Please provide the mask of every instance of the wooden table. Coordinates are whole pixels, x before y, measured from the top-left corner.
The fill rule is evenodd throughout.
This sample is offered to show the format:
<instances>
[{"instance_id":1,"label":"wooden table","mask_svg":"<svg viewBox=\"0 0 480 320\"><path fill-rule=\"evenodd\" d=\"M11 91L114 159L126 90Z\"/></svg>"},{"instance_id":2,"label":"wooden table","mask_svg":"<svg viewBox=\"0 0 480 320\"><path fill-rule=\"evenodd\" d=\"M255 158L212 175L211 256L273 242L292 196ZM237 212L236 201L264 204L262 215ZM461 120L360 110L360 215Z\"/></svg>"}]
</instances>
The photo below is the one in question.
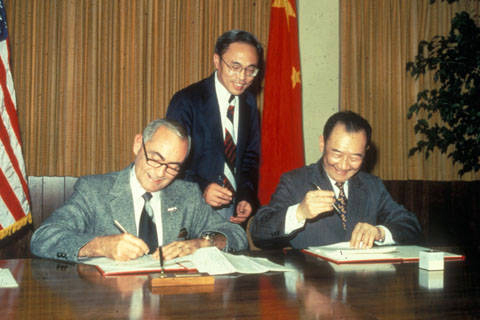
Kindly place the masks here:
<instances>
[{"instance_id":1,"label":"wooden table","mask_svg":"<svg viewBox=\"0 0 480 320\"><path fill-rule=\"evenodd\" d=\"M465 262L447 262L443 272L429 273L418 269L418 264L332 266L326 262L292 250L286 254L278 251L258 253L274 261L292 267L296 272L216 277L215 286L198 288L196 293L192 288L177 288L153 293L150 288L148 275L124 276L103 278L93 267L39 259L0 260L0 267L9 268L19 284L18 289L0 289L0 318L5 319L255 319L442 319L475 319L480 317L480 280L478 266Z\"/></svg>"}]
</instances>

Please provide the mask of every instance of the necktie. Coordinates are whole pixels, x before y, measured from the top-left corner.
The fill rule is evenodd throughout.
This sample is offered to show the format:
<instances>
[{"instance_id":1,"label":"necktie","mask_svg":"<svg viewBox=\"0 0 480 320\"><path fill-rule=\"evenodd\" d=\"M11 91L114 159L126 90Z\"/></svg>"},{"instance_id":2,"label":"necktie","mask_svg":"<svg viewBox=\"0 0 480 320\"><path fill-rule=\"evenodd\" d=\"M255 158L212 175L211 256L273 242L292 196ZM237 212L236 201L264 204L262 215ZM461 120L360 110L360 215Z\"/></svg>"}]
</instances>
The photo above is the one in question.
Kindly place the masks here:
<instances>
[{"instance_id":1,"label":"necktie","mask_svg":"<svg viewBox=\"0 0 480 320\"><path fill-rule=\"evenodd\" d=\"M335 184L339 189L339 195L335 202L335 204L339 210L339 214L342 221L342 225L344 230L346 230L346 224L347 204L347 199L345 195L343 187L344 183L336 182Z\"/></svg>"},{"instance_id":2,"label":"necktie","mask_svg":"<svg viewBox=\"0 0 480 320\"><path fill-rule=\"evenodd\" d=\"M229 100L229 106L227 112L225 124L225 135L224 146L226 163L224 171L225 176L223 180L224 186L228 188L232 191L236 190L236 186L234 178L235 167L236 153L236 146L233 138L234 128L234 111L235 107L233 103L234 96L232 94Z\"/></svg>"},{"instance_id":3,"label":"necktie","mask_svg":"<svg viewBox=\"0 0 480 320\"><path fill-rule=\"evenodd\" d=\"M148 192L142 195L142 196L145 201L144 207L141 215L139 227L139 237L148 245L150 249L150 253L152 253L157 249L158 245L158 240L157 235L156 226L153 220L154 213L152 208L150 204L150 200L152 196L152 194Z\"/></svg>"}]
</instances>

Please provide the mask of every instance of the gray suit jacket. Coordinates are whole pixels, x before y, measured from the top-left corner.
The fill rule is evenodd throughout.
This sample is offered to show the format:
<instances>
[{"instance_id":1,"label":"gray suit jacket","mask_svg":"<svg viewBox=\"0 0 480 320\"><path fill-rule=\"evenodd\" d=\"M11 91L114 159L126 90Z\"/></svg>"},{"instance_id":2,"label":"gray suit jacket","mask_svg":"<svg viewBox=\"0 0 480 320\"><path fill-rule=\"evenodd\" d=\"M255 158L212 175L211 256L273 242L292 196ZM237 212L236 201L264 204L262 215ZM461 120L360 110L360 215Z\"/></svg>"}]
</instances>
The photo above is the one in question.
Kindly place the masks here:
<instances>
[{"instance_id":1,"label":"gray suit jacket","mask_svg":"<svg viewBox=\"0 0 480 320\"><path fill-rule=\"evenodd\" d=\"M415 243L422 239L421 229L416 216L394 201L379 178L364 172L359 172L349 180L347 211L347 223L346 230L343 229L339 215L333 212L321 214L315 219L307 221L304 227L290 234L284 234L286 212L289 206L300 203L308 191L315 190L317 185L324 190L333 190L330 182L320 162L287 173L282 176L279 184L268 205L260 209L255 216L251 226L252 238L255 244L260 247L291 246L295 248L324 245L344 241L349 241L354 227L359 222L365 222L374 225L383 225L391 231L394 240L399 243Z\"/></svg>"},{"instance_id":2,"label":"gray suit jacket","mask_svg":"<svg viewBox=\"0 0 480 320\"><path fill-rule=\"evenodd\" d=\"M120 233L113 223L115 219L130 233L136 235L132 195L129 182L131 166L121 171L102 175L84 176L76 182L72 196L62 207L53 212L35 232L31 241L31 250L33 254L42 257L78 261L78 250L95 237ZM163 242L165 244L178 240L179 231L185 228L189 239L200 238L204 232L218 232L224 234L227 238L227 246L226 250L233 251L246 249L247 245L246 234L240 226L228 222L205 203L197 185L193 183L175 179L171 184L161 191ZM168 208L177 208L173 210Z\"/></svg>"}]
</instances>

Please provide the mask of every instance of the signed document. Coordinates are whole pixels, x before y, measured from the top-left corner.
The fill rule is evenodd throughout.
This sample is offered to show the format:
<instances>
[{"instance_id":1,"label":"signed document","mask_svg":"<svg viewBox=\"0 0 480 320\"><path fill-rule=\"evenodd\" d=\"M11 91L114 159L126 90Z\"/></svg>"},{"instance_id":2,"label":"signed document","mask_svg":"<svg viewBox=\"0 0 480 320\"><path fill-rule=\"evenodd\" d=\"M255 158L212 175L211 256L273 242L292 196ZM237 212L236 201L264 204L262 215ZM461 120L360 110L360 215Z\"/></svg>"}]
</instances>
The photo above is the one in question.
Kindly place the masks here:
<instances>
[{"instance_id":1,"label":"signed document","mask_svg":"<svg viewBox=\"0 0 480 320\"><path fill-rule=\"evenodd\" d=\"M406 246L402 245L390 246L375 246L369 249L359 249L351 248L348 242L341 242L339 243L323 246L310 247L302 250L304 253L322 258L322 259L333 262L337 264L348 263L384 263L389 262L393 263L412 262L417 262L419 259L419 255L420 251L431 250L427 248L418 246ZM444 254L445 260L462 260L465 258L461 255L445 252Z\"/></svg>"},{"instance_id":2,"label":"signed document","mask_svg":"<svg viewBox=\"0 0 480 320\"><path fill-rule=\"evenodd\" d=\"M163 269L167 272L183 272L196 271L212 275L216 275L236 273L264 273L270 271L290 271L291 269L285 267L274 263L265 258L254 257L250 257L242 255L236 255L224 252L215 247L199 248L194 254L165 261ZM161 270L159 260L154 259L150 254L137 259L128 261L116 261L105 257L84 259L81 263L95 265L100 272L105 276L160 272Z\"/></svg>"}]
</instances>

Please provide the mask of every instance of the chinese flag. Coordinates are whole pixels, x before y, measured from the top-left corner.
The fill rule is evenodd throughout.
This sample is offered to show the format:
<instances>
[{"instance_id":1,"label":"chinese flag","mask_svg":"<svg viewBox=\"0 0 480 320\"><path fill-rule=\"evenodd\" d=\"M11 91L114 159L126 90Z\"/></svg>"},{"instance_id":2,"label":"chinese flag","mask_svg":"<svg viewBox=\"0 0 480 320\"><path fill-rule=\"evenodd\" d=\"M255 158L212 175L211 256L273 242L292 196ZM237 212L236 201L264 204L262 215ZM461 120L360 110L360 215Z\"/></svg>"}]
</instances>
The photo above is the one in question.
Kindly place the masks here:
<instances>
[{"instance_id":1,"label":"chinese flag","mask_svg":"<svg viewBox=\"0 0 480 320\"><path fill-rule=\"evenodd\" d=\"M277 185L281 174L304 165L304 153L302 123L301 83L296 4L295 0L272 0L265 75L264 100L262 119L262 139L259 190L259 198L262 205L267 204Z\"/></svg>"}]
</instances>

